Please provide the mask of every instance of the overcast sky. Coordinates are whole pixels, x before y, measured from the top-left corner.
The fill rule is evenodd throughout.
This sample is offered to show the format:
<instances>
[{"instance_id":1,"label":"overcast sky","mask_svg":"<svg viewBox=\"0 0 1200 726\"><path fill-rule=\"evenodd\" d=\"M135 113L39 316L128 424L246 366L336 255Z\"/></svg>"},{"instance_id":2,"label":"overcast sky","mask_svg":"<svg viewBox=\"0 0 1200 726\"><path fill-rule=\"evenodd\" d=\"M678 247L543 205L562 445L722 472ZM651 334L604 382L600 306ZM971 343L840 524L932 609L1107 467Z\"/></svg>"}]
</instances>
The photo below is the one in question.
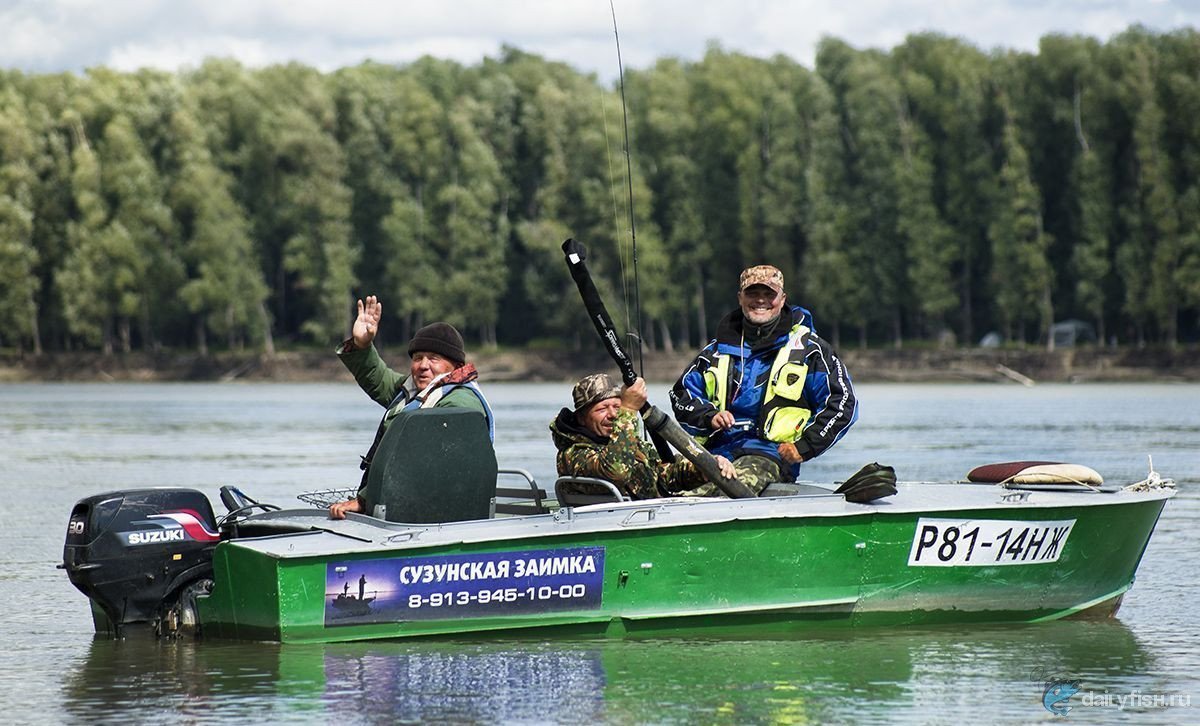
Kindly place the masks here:
<instances>
[{"instance_id":1,"label":"overcast sky","mask_svg":"<svg viewBox=\"0 0 1200 726\"><path fill-rule=\"evenodd\" d=\"M127 71L146 66L172 70L197 65L207 56L232 56L251 66L295 60L327 71L367 60L402 64L426 54L473 64L509 44L611 79L616 75L616 58L608 0L111 0L0 0L0 66L29 72L78 71L100 64ZM1159 31L1200 25L1200 0L614 0L625 66L641 68L666 55L698 60L713 39L725 48L763 57L782 52L812 68L816 44L823 35L833 35L857 47L892 48L913 32L932 30L960 37L985 50L1001 47L1035 51L1040 36L1054 32L1089 35L1105 40L1136 22Z\"/></svg>"}]
</instances>

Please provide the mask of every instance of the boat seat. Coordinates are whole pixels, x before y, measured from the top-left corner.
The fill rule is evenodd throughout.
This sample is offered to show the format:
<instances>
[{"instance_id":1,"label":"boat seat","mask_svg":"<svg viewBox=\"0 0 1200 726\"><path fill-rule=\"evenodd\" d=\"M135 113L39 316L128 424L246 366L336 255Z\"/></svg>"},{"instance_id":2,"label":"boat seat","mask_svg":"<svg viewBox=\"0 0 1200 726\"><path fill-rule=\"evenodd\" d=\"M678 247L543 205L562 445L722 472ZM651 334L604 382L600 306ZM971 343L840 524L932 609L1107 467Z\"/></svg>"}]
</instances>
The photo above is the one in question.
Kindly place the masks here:
<instances>
[{"instance_id":1,"label":"boat seat","mask_svg":"<svg viewBox=\"0 0 1200 726\"><path fill-rule=\"evenodd\" d=\"M423 524L489 519L496 490L498 467L485 418L476 411L462 408L445 407L418 410L398 415L382 438L369 471L365 491L366 513L386 521Z\"/></svg>"},{"instance_id":2,"label":"boat seat","mask_svg":"<svg viewBox=\"0 0 1200 726\"><path fill-rule=\"evenodd\" d=\"M544 514L549 512L549 508L546 504L548 497L547 492L538 486L533 476L528 471L521 469L500 469L498 473L500 477L519 477L524 479L525 486L502 487L498 478L495 493L495 501L494 510L495 514L520 515Z\"/></svg>"},{"instance_id":3,"label":"boat seat","mask_svg":"<svg viewBox=\"0 0 1200 726\"><path fill-rule=\"evenodd\" d=\"M577 477L565 476L557 479L555 483L555 495L560 507L579 507L594 504L615 503L619 502L630 501L630 498L622 494L615 485L606 480L590 477Z\"/></svg>"},{"instance_id":4,"label":"boat seat","mask_svg":"<svg viewBox=\"0 0 1200 726\"><path fill-rule=\"evenodd\" d=\"M612 482L598 478L565 476L557 479L555 483L555 495L560 507L568 506L572 507L585 506L593 504L613 503L631 501Z\"/></svg>"}]
</instances>

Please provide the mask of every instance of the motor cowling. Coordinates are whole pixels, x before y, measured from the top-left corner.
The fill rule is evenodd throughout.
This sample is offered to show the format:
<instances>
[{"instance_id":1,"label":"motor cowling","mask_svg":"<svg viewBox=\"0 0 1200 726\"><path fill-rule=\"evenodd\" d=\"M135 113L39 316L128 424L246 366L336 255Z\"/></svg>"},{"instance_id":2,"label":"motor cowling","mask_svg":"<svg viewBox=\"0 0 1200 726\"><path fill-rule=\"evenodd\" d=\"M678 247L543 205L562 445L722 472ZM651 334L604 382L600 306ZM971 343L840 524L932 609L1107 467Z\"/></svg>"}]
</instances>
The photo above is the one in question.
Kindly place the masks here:
<instances>
[{"instance_id":1,"label":"motor cowling","mask_svg":"<svg viewBox=\"0 0 1200 726\"><path fill-rule=\"evenodd\" d=\"M210 501L202 492L181 488L149 488L105 493L78 500L71 513L63 554L63 566L73 584L92 600L94 613L97 607L108 622L96 617L97 630L111 629L118 634L124 624L156 621L187 585L212 575L212 553L220 537Z\"/></svg>"}]
</instances>

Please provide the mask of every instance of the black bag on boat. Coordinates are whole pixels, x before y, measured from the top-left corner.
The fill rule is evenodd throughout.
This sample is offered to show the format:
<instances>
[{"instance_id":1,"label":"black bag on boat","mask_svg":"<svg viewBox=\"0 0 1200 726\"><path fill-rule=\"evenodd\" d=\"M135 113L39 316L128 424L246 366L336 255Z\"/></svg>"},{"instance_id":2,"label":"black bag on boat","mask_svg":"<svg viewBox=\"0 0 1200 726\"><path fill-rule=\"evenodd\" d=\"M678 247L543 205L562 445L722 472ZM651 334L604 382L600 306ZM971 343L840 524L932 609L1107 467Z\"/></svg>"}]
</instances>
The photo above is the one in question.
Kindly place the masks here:
<instances>
[{"instance_id":1,"label":"black bag on boat","mask_svg":"<svg viewBox=\"0 0 1200 726\"><path fill-rule=\"evenodd\" d=\"M895 470L891 467L874 462L864 466L836 489L835 493L843 494L844 498L848 501L856 503L868 503L881 498L897 494Z\"/></svg>"}]
</instances>

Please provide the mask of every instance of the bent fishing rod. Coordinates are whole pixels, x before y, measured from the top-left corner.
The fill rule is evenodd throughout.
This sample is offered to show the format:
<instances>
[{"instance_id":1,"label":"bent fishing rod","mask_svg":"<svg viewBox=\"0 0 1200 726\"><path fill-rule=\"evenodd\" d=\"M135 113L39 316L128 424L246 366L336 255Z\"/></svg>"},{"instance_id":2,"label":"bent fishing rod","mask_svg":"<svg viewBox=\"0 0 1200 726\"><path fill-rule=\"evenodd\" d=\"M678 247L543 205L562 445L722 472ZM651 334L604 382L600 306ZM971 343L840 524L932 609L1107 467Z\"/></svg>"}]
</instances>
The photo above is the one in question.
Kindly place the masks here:
<instances>
[{"instance_id":1,"label":"bent fishing rod","mask_svg":"<svg viewBox=\"0 0 1200 726\"><path fill-rule=\"evenodd\" d=\"M570 273L577 286L590 319L610 355L620 370L625 385L633 384L638 377L631 359L621 346L613 323L586 266L586 247L572 238L566 240L562 246ZM648 430L662 438L696 466L706 479L718 487L731 498L754 498L756 494L739 480L726 478L721 473L716 458L685 432L675 420L647 402L640 413Z\"/></svg>"},{"instance_id":2,"label":"bent fishing rod","mask_svg":"<svg viewBox=\"0 0 1200 726\"><path fill-rule=\"evenodd\" d=\"M628 106L625 93L622 56L614 2L609 0L612 18L618 65L618 79L621 100L625 159L627 173L626 178L627 196L631 251L631 260L634 276L635 338L637 347L638 369L644 369L644 360L642 356L642 317L641 313L635 217L634 208L632 157L632 150L630 140L628 116Z\"/></svg>"}]
</instances>

